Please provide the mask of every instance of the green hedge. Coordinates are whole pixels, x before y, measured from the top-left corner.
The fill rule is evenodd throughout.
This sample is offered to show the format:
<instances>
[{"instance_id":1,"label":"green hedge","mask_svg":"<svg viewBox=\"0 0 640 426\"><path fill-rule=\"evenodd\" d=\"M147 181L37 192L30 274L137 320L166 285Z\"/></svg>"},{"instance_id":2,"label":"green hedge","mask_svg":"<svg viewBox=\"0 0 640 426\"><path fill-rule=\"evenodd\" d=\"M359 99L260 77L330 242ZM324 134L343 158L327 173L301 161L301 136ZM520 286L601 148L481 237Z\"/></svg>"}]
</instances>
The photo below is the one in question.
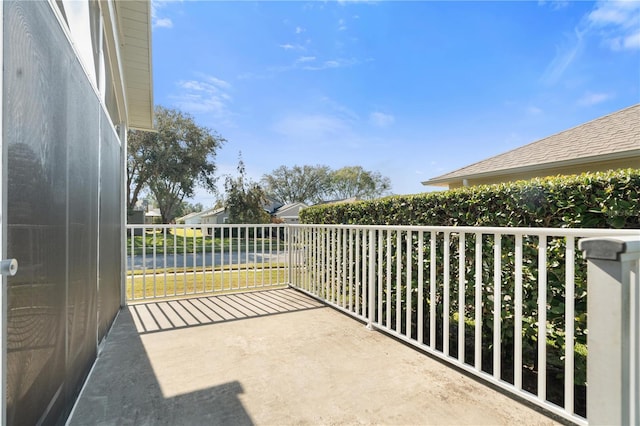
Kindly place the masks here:
<instances>
[{"instance_id":1,"label":"green hedge","mask_svg":"<svg viewBox=\"0 0 640 426\"><path fill-rule=\"evenodd\" d=\"M529 227L608 228L640 228L640 169L627 169L602 173L588 173L580 175L544 178L500 184L455 189L447 191L404 196L393 196L371 201L315 206L302 210L300 214L301 223L328 224L378 224L401 225Z\"/></svg>"},{"instance_id":2,"label":"green hedge","mask_svg":"<svg viewBox=\"0 0 640 426\"><path fill-rule=\"evenodd\" d=\"M301 222L317 224L469 226L522 227L607 228L640 228L640 168L615 171L539 179L494 185L455 189L450 191L406 196L394 196L371 201L310 207L300 212ZM547 317L548 374L561 380L563 375L565 304L564 282L565 268L565 241L556 238L548 240ZM536 369L538 272L537 260L538 238L525 236L523 240L523 344L525 371ZM575 383L584 386L586 378L586 306L587 300L586 263L579 255L575 265ZM505 349L513 345L514 245L513 237L505 237L502 242L502 341ZM485 286L483 294L483 343L491 342L493 306L493 261L491 256L484 261L482 281ZM454 320L457 313L457 237L453 236L450 244L452 281L449 317ZM465 274L468 283L472 283L475 275L473 241L469 241L466 248ZM550 381L550 401L561 405L563 388L560 381L555 385ZM473 285L466 285L467 322L473 322ZM406 297L405 270L398 290L393 283L392 297ZM437 265L437 299L442 299L442 264ZM485 235L482 243L483 253L493 253L493 239ZM417 297L412 297L411 315L417 319ZM429 244L416 241L416 245L424 245L425 259L429 259ZM418 287L416 273L412 280L412 292ZM584 405L576 405L578 414L584 415ZM395 257L391 258L392 276L395 276ZM428 276L428 261L424 261L424 277ZM442 244L438 242L438 258L442 258ZM438 318L442 317L442 303L438 303ZM406 245L406 235L402 236L401 247ZM395 238L392 242L392 254L396 249ZM390 308L395 316L395 302ZM414 266L418 264L417 258L411 261ZM449 332L455 334L455 324ZM352 250L361 249L355 245Z\"/></svg>"}]
</instances>

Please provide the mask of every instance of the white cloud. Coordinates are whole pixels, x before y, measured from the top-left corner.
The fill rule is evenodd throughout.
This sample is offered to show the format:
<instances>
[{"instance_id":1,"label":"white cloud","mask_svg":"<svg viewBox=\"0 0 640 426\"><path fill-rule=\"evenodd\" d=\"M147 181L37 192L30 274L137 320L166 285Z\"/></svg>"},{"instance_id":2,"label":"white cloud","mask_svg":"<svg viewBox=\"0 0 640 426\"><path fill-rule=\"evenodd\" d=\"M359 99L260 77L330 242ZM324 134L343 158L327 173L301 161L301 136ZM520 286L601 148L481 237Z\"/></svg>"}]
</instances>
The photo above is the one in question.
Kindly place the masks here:
<instances>
[{"instance_id":1,"label":"white cloud","mask_svg":"<svg viewBox=\"0 0 640 426\"><path fill-rule=\"evenodd\" d=\"M350 124L345 120L331 115L321 114L293 114L283 118L275 123L272 128L276 132L294 141L332 141L336 136L342 137L350 131Z\"/></svg>"},{"instance_id":2,"label":"white cloud","mask_svg":"<svg viewBox=\"0 0 640 426\"><path fill-rule=\"evenodd\" d=\"M543 111L541 108L534 106L529 106L527 109L527 113L530 115L539 115L543 113Z\"/></svg>"},{"instance_id":3,"label":"white cloud","mask_svg":"<svg viewBox=\"0 0 640 426\"><path fill-rule=\"evenodd\" d=\"M640 49L640 1L634 0L611 1L605 0L599 0L591 11L583 16L581 21L574 29L574 33L568 36L563 45L557 47L555 56L546 69L542 77L542 81L548 84L554 84L559 81L563 74L580 55L586 43L594 37L599 38L602 45L614 51ZM539 4L548 3L540 0Z\"/></svg>"},{"instance_id":4,"label":"white cloud","mask_svg":"<svg viewBox=\"0 0 640 426\"><path fill-rule=\"evenodd\" d=\"M152 24L154 28L173 28L173 22L169 17L163 17L159 16L161 10L171 3L174 3L181 0L151 0L151 6Z\"/></svg>"},{"instance_id":5,"label":"white cloud","mask_svg":"<svg viewBox=\"0 0 640 426\"><path fill-rule=\"evenodd\" d=\"M189 113L207 113L212 115L215 120L222 124L228 125L232 125L231 118L232 115L229 109L229 105L232 100L232 96L228 93L232 88L231 84L214 76L201 74L199 80L183 80L176 83L181 93L171 97L175 105Z\"/></svg>"},{"instance_id":6,"label":"white cloud","mask_svg":"<svg viewBox=\"0 0 640 426\"><path fill-rule=\"evenodd\" d=\"M328 60L324 61L317 65L306 65L302 66L302 69L312 71L316 71L328 69L333 69L353 66L359 63L359 61L355 59L345 59L339 58L341 59L336 59Z\"/></svg>"},{"instance_id":7,"label":"white cloud","mask_svg":"<svg viewBox=\"0 0 640 426\"><path fill-rule=\"evenodd\" d=\"M568 6L570 2L567 0L539 0L538 5L542 6L549 5L552 9L557 10L563 9L564 8Z\"/></svg>"},{"instance_id":8,"label":"white cloud","mask_svg":"<svg viewBox=\"0 0 640 426\"><path fill-rule=\"evenodd\" d=\"M298 63L308 62L312 62L316 60L316 57L314 56L301 56L295 61Z\"/></svg>"},{"instance_id":9,"label":"white cloud","mask_svg":"<svg viewBox=\"0 0 640 426\"><path fill-rule=\"evenodd\" d=\"M303 32L307 30L301 27L297 26L295 29L295 33L297 34L301 34Z\"/></svg>"},{"instance_id":10,"label":"white cloud","mask_svg":"<svg viewBox=\"0 0 640 426\"><path fill-rule=\"evenodd\" d=\"M578 105L583 106L590 106L598 104L606 101L614 97L609 93L595 93L587 92L583 97L578 100Z\"/></svg>"},{"instance_id":11,"label":"white cloud","mask_svg":"<svg viewBox=\"0 0 640 426\"><path fill-rule=\"evenodd\" d=\"M343 31L347 29L347 27L344 19L339 19L338 24L338 31Z\"/></svg>"},{"instance_id":12,"label":"white cloud","mask_svg":"<svg viewBox=\"0 0 640 426\"><path fill-rule=\"evenodd\" d=\"M159 19L155 19L153 23L153 27L155 28L159 27L160 28L171 28L173 27L173 23L171 19L169 18L163 18Z\"/></svg>"},{"instance_id":13,"label":"white cloud","mask_svg":"<svg viewBox=\"0 0 640 426\"><path fill-rule=\"evenodd\" d=\"M350 3L359 3L370 4L374 4L379 3L377 2L381 0L338 0L338 2L340 5L344 5Z\"/></svg>"},{"instance_id":14,"label":"white cloud","mask_svg":"<svg viewBox=\"0 0 640 426\"><path fill-rule=\"evenodd\" d=\"M279 45L280 48L287 50L305 50L304 46L297 44L286 43L284 44Z\"/></svg>"},{"instance_id":15,"label":"white cloud","mask_svg":"<svg viewBox=\"0 0 640 426\"><path fill-rule=\"evenodd\" d=\"M369 122L374 126L382 128L387 127L391 125L395 122L395 118L393 115L375 111L371 113L369 117Z\"/></svg>"},{"instance_id":16,"label":"white cloud","mask_svg":"<svg viewBox=\"0 0 640 426\"><path fill-rule=\"evenodd\" d=\"M555 57L547 67L542 77L542 81L548 84L554 84L559 81L566 70L573 62L576 59L583 48L584 33L576 29L573 36L570 36L568 41L562 46L557 46Z\"/></svg>"},{"instance_id":17,"label":"white cloud","mask_svg":"<svg viewBox=\"0 0 640 426\"><path fill-rule=\"evenodd\" d=\"M624 1L599 1L593 11L588 14L587 19L589 27L598 32L599 36L602 38L603 44L613 50L625 50L640 49L640 2L629 0Z\"/></svg>"}]
</instances>

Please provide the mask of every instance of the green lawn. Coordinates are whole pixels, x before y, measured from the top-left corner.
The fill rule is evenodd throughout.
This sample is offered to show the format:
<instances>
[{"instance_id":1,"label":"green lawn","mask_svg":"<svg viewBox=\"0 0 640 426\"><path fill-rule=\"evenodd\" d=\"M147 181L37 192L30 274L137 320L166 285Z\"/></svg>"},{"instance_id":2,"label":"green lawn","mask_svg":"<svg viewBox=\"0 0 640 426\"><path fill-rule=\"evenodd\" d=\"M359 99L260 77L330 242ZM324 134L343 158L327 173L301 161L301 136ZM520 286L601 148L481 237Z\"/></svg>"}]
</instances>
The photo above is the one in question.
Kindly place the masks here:
<instances>
[{"instance_id":1,"label":"green lawn","mask_svg":"<svg viewBox=\"0 0 640 426\"><path fill-rule=\"evenodd\" d=\"M132 284L133 286L133 299L151 298L156 297L171 297L178 295L200 293L225 292L243 289L249 289L265 287L272 287L279 284L285 285L286 277L286 269L274 264L271 268L267 267L262 270L235 269L198 271L169 270L156 274L140 274L126 277L126 295L128 300L132 300Z\"/></svg>"},{"instance_id":2,"label":"green lawn","mask_svg":"<svg viewBox=\"0 0 640 426\"><path fill-rule=\"evenodd\" d=\"M231 235L222 237L203 236L200 230L186 229L166 229L158 229L154 230L147 230L144 235L128 236L127 241L127 254L152 254L155 248L155 254L192 253L231 252L262 251L266 252L284 250L286 244L281 239L271 238L254 238L250 236L238 235L238 229L234 229Z\"/></svg>"}]
</instances>

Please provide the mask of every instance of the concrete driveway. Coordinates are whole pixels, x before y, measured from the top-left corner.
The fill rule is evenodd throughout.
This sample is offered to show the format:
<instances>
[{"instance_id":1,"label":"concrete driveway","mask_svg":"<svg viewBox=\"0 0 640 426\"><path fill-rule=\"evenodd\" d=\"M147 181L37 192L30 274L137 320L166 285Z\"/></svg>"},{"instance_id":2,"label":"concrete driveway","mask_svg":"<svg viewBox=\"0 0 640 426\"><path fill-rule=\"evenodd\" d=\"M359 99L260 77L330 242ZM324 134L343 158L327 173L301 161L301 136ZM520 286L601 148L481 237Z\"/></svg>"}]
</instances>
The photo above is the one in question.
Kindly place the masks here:
<instances>
[{"instance_id":1,"label":"concrete driveway","mask_svg":"<svg viewBox=\"0 0 640 426\"><path fill-rule=\"evenodd\" d=\"M266 291L133 305L121 311L69 421L73 425L315 425L372 424L397 425L420 424L487 424L518 425L555 424L553 420L453 369L378 332L368 330L360 323L292 289Z\"/></svg>"}]
</instances>

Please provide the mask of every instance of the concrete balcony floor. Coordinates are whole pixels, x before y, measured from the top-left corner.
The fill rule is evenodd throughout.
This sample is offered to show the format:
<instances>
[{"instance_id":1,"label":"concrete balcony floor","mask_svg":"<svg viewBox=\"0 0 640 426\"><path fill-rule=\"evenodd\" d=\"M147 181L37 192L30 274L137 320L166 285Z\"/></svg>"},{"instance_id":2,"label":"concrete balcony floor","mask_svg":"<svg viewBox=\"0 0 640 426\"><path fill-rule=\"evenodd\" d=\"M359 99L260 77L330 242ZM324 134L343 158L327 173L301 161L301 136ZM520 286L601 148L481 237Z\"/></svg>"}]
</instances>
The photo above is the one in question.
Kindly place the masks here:
<instances>
[{"instance_id":1,"label":"concrete balcony floor","mask_svg":"<svg viewBox=\"0 0 640 426\"><path fill-rule=\"evenodd\" d=\"M266 291L130 305L120 312L70 419L70 425L248 425L437 424L555 424L552 419L381 333L367 330L362 324L292 289L278 289Z\"/></svg>"}]
</instances>

